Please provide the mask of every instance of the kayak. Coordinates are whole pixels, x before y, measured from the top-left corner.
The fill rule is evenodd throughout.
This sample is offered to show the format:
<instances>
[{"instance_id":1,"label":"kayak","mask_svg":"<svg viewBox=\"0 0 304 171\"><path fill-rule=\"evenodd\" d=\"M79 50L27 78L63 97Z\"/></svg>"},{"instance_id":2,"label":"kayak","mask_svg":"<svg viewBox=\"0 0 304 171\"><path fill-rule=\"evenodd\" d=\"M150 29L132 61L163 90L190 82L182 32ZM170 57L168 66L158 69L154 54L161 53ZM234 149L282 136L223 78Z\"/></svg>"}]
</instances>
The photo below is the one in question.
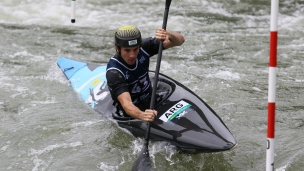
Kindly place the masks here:
<instances>
[{"instance_id":1,"label":"kayak","mask_svg":"<svg viewBox=\"0 0 304 171\"><path fill-rule=\"evenodd\" d=\"M175 80L163 74L160 74L156 93L157 101L154 108L159 113L151 123L150 138L157 141L167 141L174 145L179 149L187 151L202 152L217 152L230 150L234 148L238 143L226 125L211 107L199 97L189 89ZM114 104L107 86L106 73L106 65L101 65L93 63L89 63L73 60L65 57L61 57L57 60L57 64L69 81L72 88L79 95L81 100L88 105L98 113L105 116L113 118L119 127L126 129L136 137L144 137L147 126L147 123L141 120L119 114ZM150 81L153 82L155 73L149 70Z\"/></svg>"}]
</instances>

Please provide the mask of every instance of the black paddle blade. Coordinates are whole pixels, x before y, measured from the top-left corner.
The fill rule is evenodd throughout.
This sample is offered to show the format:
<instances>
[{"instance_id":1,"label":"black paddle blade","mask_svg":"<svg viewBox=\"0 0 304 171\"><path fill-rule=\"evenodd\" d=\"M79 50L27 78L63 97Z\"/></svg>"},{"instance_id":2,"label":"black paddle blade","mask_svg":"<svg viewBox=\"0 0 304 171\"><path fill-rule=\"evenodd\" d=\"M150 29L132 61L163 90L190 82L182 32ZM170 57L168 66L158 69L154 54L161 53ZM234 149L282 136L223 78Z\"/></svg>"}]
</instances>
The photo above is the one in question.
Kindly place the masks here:
<instances>
[{"instance_id":1,"label":"black paddle blade","mask_svg":"<svg viewBox=\"0 0 304 171\"><path fill-rule=\"evenodd\" d=\"M152 169L152 162L149 155L149 152L146 146L144 145L143 149L142 149L133 165L133 166L131 171L151 171Z\"/></svg>"}]
</instances>

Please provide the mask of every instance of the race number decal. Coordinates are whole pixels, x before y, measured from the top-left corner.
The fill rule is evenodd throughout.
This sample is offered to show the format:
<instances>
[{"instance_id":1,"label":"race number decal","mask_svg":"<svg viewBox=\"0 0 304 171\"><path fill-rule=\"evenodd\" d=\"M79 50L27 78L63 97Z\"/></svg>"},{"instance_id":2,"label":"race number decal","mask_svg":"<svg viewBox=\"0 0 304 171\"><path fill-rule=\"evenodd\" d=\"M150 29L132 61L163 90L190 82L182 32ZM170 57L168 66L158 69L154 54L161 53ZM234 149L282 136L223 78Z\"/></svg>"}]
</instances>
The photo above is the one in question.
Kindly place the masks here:
<instances>
[{"instance_id":1,"label":"race number decal","mask_svg":"<svg viewBox=\"0 0 304 171\"><path fill-rule=\"evenodd\" d=\"M191 108L191 104L188 103L182 100L181 100L164 113L160 118L162 121L167 122L168 122L174 119L175 118L179 118L186 114L187 113L186 108L187 110L190 106Z\"/></svg>"},{"instance_id":2,"label":"race number decal","mask_svg":"<svg viewBox=\"0 0 304 171\"><path fill-rule=\"evenodd\" d=\"M150 84L149 80L148 73L144 73L146 74L136 82L131 84L133 88L132 89L131 94L141 93L142 92L146 90L148 89L146 88L148 88Z\"/></svg>"}]
</instances>

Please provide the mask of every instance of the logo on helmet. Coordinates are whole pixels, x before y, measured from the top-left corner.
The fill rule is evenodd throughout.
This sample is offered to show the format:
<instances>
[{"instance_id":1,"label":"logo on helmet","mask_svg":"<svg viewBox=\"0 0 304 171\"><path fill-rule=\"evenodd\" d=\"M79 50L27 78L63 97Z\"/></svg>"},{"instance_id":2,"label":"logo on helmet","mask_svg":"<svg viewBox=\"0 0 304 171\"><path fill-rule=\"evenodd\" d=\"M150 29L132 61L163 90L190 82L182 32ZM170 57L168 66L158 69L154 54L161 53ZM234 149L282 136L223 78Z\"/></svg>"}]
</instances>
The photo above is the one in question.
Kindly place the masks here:
<instances>
[{"instance_id":1,"label":"logo on helmet","mask_svg":"<svg viewBox=\"0 0 304 171\"><path fill-rule=\"evenodd\" d=\"M129 46L132 46L137 45L137 40L135 39L136 40L132 40L128 41Z\"/></svg>"}]
</instances>

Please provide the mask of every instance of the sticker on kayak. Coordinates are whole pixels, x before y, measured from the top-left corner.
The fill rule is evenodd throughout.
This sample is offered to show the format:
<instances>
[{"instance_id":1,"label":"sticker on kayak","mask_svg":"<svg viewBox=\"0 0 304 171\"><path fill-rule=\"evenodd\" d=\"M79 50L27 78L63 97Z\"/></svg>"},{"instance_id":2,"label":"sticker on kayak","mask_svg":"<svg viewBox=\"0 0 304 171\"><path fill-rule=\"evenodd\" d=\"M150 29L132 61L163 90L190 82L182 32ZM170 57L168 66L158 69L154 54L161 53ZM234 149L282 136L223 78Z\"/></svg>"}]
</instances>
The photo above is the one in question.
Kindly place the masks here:
<instances>
[{"instance_id":1,"label":"sticker on kayak","mask_svg":"<svg viewBox=\"0 0 304 171\"><path fill-rule=\"evenodd\" d=\"M188 112L184 111L189 108L190 106L191 108L191 104L188 103L182 100L181 100L164 113L160 118L160 120L165 121L163 122L168 122L174 119L175 118L179 118L186 114Z\"/></svg>"}]
</instances>

